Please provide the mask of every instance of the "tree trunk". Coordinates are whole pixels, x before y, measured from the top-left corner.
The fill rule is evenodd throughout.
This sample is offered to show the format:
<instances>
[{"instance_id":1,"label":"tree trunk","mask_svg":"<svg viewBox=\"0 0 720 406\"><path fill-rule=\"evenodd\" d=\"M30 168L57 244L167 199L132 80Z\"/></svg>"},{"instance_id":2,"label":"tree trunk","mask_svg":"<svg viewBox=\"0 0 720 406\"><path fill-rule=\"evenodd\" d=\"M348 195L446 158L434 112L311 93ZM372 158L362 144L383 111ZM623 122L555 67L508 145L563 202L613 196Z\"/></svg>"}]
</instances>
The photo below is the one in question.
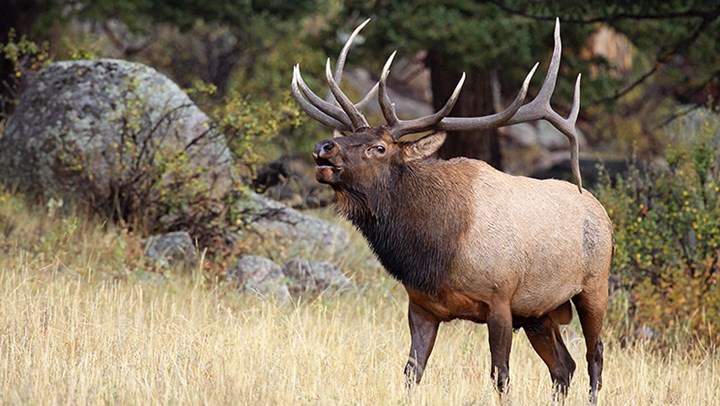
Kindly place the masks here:
<instances>
[{"instance_id":1,"label":"tree trunk","mask_svg":"<svg viewBox=\"0 0 720 406\"><path fill-rule=\"evenodd\" d=\"M502 169L502 157L499 136L497 130L448 132L447 140L440 150L440 156L446 159L461 156L483 160L497 169ZM481 116L495 113L493 106L491 80L491 72L466 72L466 80L457 102L450 115L459 117L468 116ZM452 61L447 61L443 56L430 52L428 58L428 65L431 71L431 84L433 96L433 107L437 111L444 105L454 89L462 73L453 68Z\"/></svg>"}]
</instances>

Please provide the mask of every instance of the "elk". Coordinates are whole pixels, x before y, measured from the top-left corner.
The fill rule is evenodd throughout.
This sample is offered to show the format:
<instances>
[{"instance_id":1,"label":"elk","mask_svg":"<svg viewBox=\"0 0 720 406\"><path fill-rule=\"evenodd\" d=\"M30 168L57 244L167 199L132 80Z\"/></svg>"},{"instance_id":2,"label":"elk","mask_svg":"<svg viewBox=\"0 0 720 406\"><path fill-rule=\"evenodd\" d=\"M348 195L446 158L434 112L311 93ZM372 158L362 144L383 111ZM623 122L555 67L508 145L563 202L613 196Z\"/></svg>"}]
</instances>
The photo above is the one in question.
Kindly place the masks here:
<instances>
[{"instance_id":1,"label":"elk","mask_svg":"<svg viewBox=\"0 0 720 406\"><path fill-rule=\"evenodd\" d=\"M600 334L607 304L609 271L613 252L612 225L602 205L581 185L575 127L579 109L580 74L576 80L573 104L568 119L563 118L549 106L560 64L561 45L558 20L555 25L553 54L544 84L534 99L523 105L531 78L539 64L534 65L513 102L502 112L482 117L448 117L463 85L464 74L444 107L430 116L408 120L399 119L387 92L386 82L395 52L389 57L377 85L356 105L339 88L347 52L367 20L351 34L339 56L334 76L328 59L325 71L330 92L324 100L307 87L297 64L293 71L292 92L305 113L335 130L336 137L319 142L313 152L317 180L334 188L338 209L360 230L386 270L404 285L409 298L408 318L411 335L410 355L404 371L409 386L420 383L441 322L462 319L487 324L491 357L491 376L501 397L509 385L509 359L513 330L523 328L531 344L549 369L556 397L564 399L576 366L563 341L558 325L569 323L572 317L571 302L576 306L586 344L591 403L596 403L601 384L603 349ZM556 180L540 180L505 174L478 160L463 158L440 160L436 153L446 138L445 132L492 128L541 119L546 119L569 138L577 190L572 183ZM360 111L376 93L386 124L372 128Z\"/></svg>"}]
</instances>

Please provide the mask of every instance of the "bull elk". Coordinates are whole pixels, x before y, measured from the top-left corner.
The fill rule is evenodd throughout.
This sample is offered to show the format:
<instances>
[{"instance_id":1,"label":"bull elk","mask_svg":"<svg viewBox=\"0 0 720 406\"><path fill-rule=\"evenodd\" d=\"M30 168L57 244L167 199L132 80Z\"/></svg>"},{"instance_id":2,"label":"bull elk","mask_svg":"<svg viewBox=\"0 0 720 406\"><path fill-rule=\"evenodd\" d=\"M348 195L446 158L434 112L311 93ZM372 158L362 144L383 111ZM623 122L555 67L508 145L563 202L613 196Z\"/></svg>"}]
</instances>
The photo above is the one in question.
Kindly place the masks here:
<instances>
[{"instance_id":1,"label":"bull elk","mask_svg":"<svg viewBox=\"0 0 720 406\"><path fill-rule=\"evenodd\" d=\"M561 46L558 20L554 31L554 51L546 78L536 98L523 105L530 81L538 65L533 66L514 101L505 110L489 116L465 118L447 117L456 101L464 80L464 74L445 106L433 115L410 120L399 119L385 87L394 53L385 64L378 84L356 105L339 88L346 56L358 32L368 23L368 19L354 31L341 51L334 76L328 59L326 73L330 91L326 100L318 96L304 83L298 64L293 69L292 92L304 111L319 122L336 129L336 137L319 142L313 150L316 179L334 188L339 210L361 231L386 270L403 284L409 297L410 355L404 371L408 384L419 383L434 345L439 323L461 318L488 325L492 377L501 396L509 384L509 359L513 329L523 328L531 344L550 371L555 396L564 399L576 366L562 339L558 325L569 323L572 317L571 301L576 307L586 342L591 404L597 401L603 365L603 346L600 335L608 298L608 277L613 251L612 225L602 205L581 185L575 127L579 109L579 74L575 86L574 100L569 117L564 119L549 106L560 64ZM435 154L446 138L444 131L480 130L540 119L546 119L569 138L577 188L566 181L540 180L505 174L478 160L463 158L441 160ZM386 125L371 127L360 110L376 93Z\"/></svg>"}]
</instances>

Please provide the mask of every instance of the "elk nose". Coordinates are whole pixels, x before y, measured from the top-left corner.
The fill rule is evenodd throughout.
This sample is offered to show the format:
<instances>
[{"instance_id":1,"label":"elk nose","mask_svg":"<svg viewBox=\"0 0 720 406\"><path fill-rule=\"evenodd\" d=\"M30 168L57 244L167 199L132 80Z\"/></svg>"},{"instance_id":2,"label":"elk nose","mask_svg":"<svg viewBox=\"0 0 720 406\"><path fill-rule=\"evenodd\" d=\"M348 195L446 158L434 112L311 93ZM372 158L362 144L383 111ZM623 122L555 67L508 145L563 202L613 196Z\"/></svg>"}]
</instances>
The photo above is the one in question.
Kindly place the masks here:
<instances>
[{"instance_id":1,"label":"elk nose","mask_svg":"<svg viewBox=\"0 0 720 406\"><path fill-rule=\"evenodd\" d=\"M332 155L332 151L336 146L335 141L331 140L326 140L317 144L314 149L313 154L314 158L327 158Z\"/></svg>"}]
</instances>

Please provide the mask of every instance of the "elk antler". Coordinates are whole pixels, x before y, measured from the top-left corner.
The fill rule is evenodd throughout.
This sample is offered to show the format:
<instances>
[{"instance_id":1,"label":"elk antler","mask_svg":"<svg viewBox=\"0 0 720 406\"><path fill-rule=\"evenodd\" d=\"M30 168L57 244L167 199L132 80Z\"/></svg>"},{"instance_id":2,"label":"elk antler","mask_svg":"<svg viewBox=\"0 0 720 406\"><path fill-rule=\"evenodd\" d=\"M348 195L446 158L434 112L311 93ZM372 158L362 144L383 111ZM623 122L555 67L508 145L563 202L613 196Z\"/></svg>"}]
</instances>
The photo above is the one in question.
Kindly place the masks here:
<instances>
[{"instance_id":1,"label":"elk antler","mask_svg":"<svg viewBox=\"0 0 720 406\"><path fill-rule=\"evenodd\" d=\"M353 131L370 126L360 111L377 92L382 113L387 123L386 128L395 140L399 140L404 135L434 130L451 131L485 130L534 120L545 119L566 136L569 140L571 148L571 162L572 170L578 189L582 194L582 182L579 166L579 150L575 127L580 105L580 84L581 74L577 76L571 113L566 120L550 107L550 100L554 90L559 70L561 51L560 26L559 19L556 19L553 54L546 78L537 96L529 104L523 105L530 81L538 66L537 62L526 77L521 88L513 102L504 110L492 115L477 117L447 117L456 102L465 79L464 73L444 107L432 115L410 120L401 120L397 117L394 106L387 93L386 83L390 68L396 52L390 56L383 69L379 83L356 105L339 88L346 56L358 32L369 22L369 18L359 25L348 39L339 56L334 78L332 74L329 58L326 65L326 76L330 89L327 100L323 100L308 88L301 76L299 65L294 66L292 85L293 94L305 111L312 117L324 124L342 131Z\"/></svg>"},{"instance_id":2,"label":"elk antler","mask_svg":"<svg viewBox=\"0 0 720 406\"><path fill-rule=\"evenodd\" d=\"M444 122L448 120L447 116L456 102L465 79L464 72L452 94L442 109L432 115L410 120L401 120L397 118L394 107L387 94L385 82L389 73L389 68L395 55L394 52L386 63L381 76L379 91L379 100L382 112L388 124L386 127L395 140L399 140L403 135L433 130L440 130ZM536 63L524 80L523 85L515 99L504 111L490 116L472 118L475 125L480 124L487 128L492 128L504 125L516 114L521 107L527 92L529 83L537 68L538 64ZM460 120L455 117L450 120ZM469 127L464 130L473 129Z\"/></svg>"},{"instance_id":3,"label":"elk antler","mask_svg":"<svg viewBox=\"0 0 720 406\"><path fill-rule=\"evenodd\" d=\"M576 80L573 101L570 113L567 119L562 118L550 105L550 99L554 91L559 69L562 45L561 44L559 19L556 19L554 34L554 49L553 54L546 78L537 96L529 103L521 107L506 120L498 124L489 119L495 116L465 118L447 117L441 120L436 127L437 130L452 131L482 130L500 126L511 125L541 119L545 119L568 138L571 148L571 163L573 175L579 190L582 194L582 181L579 166L579 149L575 127L580 107L580 89L581 73Z\"/></svg>"},{"instance_id":4,"label":"elk antler","mask_svg":"<svg viewBox=\"0 0 720 406\"><path fill-rule=\"evenodd\" d=\"M411 120L401 120L397 117L394 106L389 97L386 91L386 81L389 74L389 68L396 54L394 51L384 66L379 84L379 101L382 112L387 123L386 127L395 140L399 139L402 135L426 131L434 129L439 122L451 111L455 104L465 80L464 72L452 94L442 109L431 115L417 119Z\"/></svg>"},{"instance_id":5,"label":"elk antler","mask_svg":"<svg viewBox=\"0 0 720 406\"><path fill-rule=\"evenodd\" d=\"M347 55L355 39L361 30L372 20L368 18L355 29L348 38L338 57L337 62L334 79L338 86L341 84L344 67ZM376 83L374 87L370 90L362 100L355 105L358 110L362 110L377 94L379 83ZM326 99L328 101L333 101L332 92L328 92Z\"/></svg>"},{"instance_id":6,"label":"elk antler","mask_svg":"<svg viewBox=\"0 0 720 406\"><path fill-rule=\"evenodd\" d=\"M355 131L360 128L369 126L366 120L360 112L377 94L379 84L375 85L357 104L353 104L339 88L347 55L355 39L361 30L369 23L370 19L368 18L354 30L347 40L338 57L334 78L331 72L329 58L326 65L326 75L330 90L325 100L314 94L305 83L300 72L299 64L294 67L292 85L292 91L294 96L298 101L303 109L312 117L322 123L341 131Z\"/></svg>"}]
</instances>

